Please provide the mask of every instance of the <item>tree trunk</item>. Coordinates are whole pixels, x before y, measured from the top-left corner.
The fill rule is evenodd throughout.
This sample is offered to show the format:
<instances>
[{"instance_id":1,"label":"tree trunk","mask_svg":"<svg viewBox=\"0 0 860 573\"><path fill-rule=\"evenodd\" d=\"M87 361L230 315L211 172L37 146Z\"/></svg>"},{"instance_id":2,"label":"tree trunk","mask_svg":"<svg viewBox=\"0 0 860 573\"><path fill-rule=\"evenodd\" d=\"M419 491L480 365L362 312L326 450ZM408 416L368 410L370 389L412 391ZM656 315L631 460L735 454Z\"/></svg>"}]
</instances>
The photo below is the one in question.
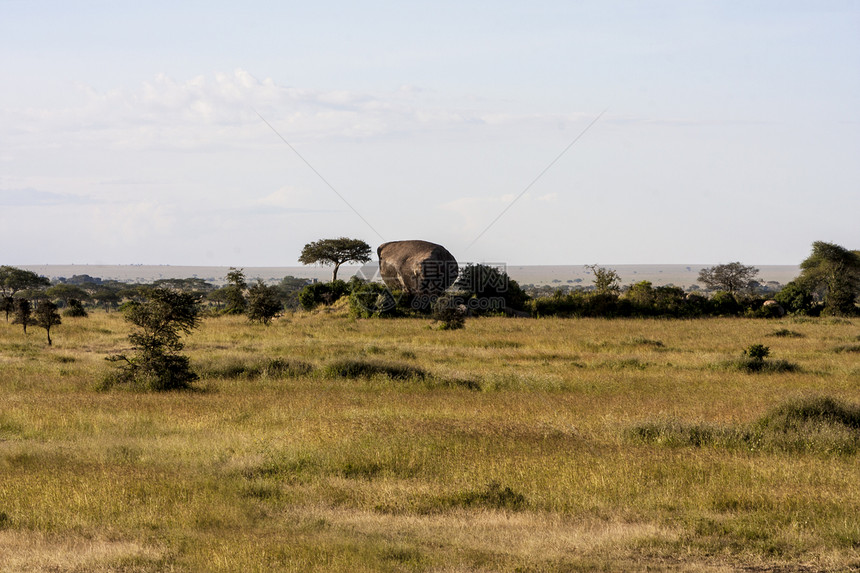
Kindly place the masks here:
<instances>
[{"instance_id":1,"label":"tree trunk","mask_svg":"<svg viewBox=\"0 0 860 573\"><path fill-rule=\"evenodd\" d=\"M335 263L332 276L332 282L333 282L338 279L337 278L337 274L339 267L341 263L337 262L339 263Z\"/></svg>"},{"instance_id":2,"label":"tree trunk","mask_svg":"<svg viewBox=\"0 0 860 573\"><path fill-rule=\"evenodd\" d=\"M52 341L50 335L50 328L46 329L47 339L48 345L50 346L52 345Z\"/></svg>"}]
</instances>

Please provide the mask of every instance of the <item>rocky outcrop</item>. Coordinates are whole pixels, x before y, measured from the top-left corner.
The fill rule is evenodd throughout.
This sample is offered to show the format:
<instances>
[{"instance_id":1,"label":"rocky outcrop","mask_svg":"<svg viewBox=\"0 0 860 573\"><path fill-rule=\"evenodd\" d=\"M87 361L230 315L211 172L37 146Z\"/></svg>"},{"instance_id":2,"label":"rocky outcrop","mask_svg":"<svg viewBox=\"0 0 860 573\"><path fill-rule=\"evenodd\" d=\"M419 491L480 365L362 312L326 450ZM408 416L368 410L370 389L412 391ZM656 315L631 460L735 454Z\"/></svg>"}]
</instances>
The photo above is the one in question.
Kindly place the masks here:
<instances>
[{"instance_id":1,"label":"rocky outcrop","mask_svg":"<svg viewBox=\"0 0 860 573\"><path fill-rule=\"evenodd\" d=\"M382 279L391 290L402 290L413 295L438 295L445 291L457 278L459 271L457 262L451 253L441 245L421 240L409 240L384 243L378 247L379 268Z\"/></svg>"}]
</instances>

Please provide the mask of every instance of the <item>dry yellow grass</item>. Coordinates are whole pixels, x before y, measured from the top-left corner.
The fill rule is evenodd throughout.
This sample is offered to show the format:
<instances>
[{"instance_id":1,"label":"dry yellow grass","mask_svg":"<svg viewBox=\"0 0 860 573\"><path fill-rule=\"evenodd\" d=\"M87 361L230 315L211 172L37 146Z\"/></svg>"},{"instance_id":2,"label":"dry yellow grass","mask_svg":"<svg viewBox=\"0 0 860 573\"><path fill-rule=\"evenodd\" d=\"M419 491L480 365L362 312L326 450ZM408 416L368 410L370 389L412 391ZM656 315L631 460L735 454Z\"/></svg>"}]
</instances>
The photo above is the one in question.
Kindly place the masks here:
<instances>
[{"instance_id":1,"label":"dry yellow grass","mask_svg":"<svg viewBox=\"0 0 860 573\"><path fill-rule=\"evenodd\" d=\"M631 427L665 421L741 430L787 399L812 393L860 404L860 365L857 352L834 350L858 342L857 321L712 319L689 321L637 320L475 319L463 331L437 331L424 319L352 320L339 311L291 314L267 328L238 317L210 318L187 341L186 351L203 376L195 392L155 394L94 390L110 366L103 357L126 347L127 327L119 314L96 313L86 319L67 319L56 329L52 348L36 328L25 339L19 327L0 324L0 571L300 571L731 570L745 566L785 570L851 570L860 566L860 453L827 451L811 435L808 448L792 451L752 442L669 445L631 438ZM768 344L774 357L797 364L798 372L751 375L723 366L752 343ZM325 366L344 358L423 372L399 381L380 374L352 379L325 374ZM311 365L309 372L276 370L271 362ZM787 328L801 337L770 336Z\"/></svg>"}]
</instances>

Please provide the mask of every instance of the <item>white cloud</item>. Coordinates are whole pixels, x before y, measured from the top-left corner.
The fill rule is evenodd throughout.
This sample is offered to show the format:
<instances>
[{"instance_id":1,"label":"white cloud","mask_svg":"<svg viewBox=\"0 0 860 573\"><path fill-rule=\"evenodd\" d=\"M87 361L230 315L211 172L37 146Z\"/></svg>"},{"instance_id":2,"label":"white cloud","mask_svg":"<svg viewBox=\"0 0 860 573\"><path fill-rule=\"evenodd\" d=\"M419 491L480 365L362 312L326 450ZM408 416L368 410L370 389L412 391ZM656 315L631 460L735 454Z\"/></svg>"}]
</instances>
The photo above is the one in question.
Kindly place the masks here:
<instances>
[{"instance_id":1,"label":"white cloud","mask_svg":"<svg viewBox=\"0 0 860 573\"><path fill-rule=\"evenodd\" d=\"M257 116L257 111L290 141L336 137L366 138L398 133L476 126L495 127L515 124L536 127L581 120L581 115L498 114L487 101L478 111L439 98L429 91L412 86L405 86L389 92L364 92L345 90L314 90L280 85L270 78L258 79L246 70L238 69L231 73L218 73L213 76L197 76L181 82L161 73L135 89L115 89L100 91L83 84L53 107L0 110L0 135L17 147L43 149L47 146L81 143L128 149L201 149L243 147L262 141L269 142L272 136Z\"/></svg>"}]
</instances>

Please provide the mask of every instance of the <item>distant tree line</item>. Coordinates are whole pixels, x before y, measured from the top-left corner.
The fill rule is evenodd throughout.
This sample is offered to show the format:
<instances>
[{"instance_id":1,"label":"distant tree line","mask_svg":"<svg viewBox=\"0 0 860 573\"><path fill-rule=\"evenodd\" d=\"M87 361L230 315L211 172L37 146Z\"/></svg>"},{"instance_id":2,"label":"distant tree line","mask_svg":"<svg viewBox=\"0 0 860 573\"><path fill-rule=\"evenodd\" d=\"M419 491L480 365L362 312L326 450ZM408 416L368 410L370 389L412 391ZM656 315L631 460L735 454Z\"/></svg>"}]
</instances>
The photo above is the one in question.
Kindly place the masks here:
<instances>
[{"instance_id":1,"label":"distant tree line","mask_svg":"<svg viewBox=\"0 0 860 573\"><path fill-rule=\"evenodd\" d=\"M672 285L655 286L647 280L623 287L617 271L594 264L585 266L593 276L593 284L536 288L532 285L522 288L502 271L482 265L469 265L462 270L459 280L444 295L448 309L457 308L469 315L505 314L518 316L613 317L662 317L685 318L716 316L776 317L788 314L850 316L860 314L860 253L831 243L815 242L811 254L801 265L801 275L784 287L774 282L763 283L758 280L759 269L736 262L701 269L697 280L705 287L686 290ZM431 313L436 301L421 301L378 283L369 283L354 277L347 282L339 280L306 286L298 295L299 304L307 310L348 297L350 312L358 317L385 317L426 315ZM466 284L482 285L477 289L463 288Z\"/></svg>"},{"instance_id":2,"label":"distant tree line","mask_svg":"<svg viewBox=\"0 0 860 573\"><path fill-rule=\"evenodd\" d=\"M443 301L393 291L384 285L353 277L348 281L316 282L289 276L272 285L257 279L249 283L242 269L231 268L221 288L201 278L160 279L148 284L132 284L82 275L50 280L35 273L10 266L0 266L0 307L7 321L21 326L26 334L28 325L43 328L51 345L51 328L61 324L60 312L67 317L84 317L96 307L108 312L148 301L154 289L194 295L202 315L242 315L266 325L283 312L331 305L346 297L351 315L361 317L431 316L435 314L472 316L489 315L588 317L663 317L686 318L710 316L774 317L789 314L847 316L860 315L860 251L852 251L835 244L820 241L813 243L811 254L801 264L801 276L779 289L757 281L758 269L735 262L702 269L698 278L705 288L690 293L672 285L655 286L647 280L623 287L616 270L588 264L594 283L542 290L523 289L503 271L483 265L466 265L455 284L441 297ZM343 238L310 243L303 252L303 261L334 265L335 271L344 262L368 260L369 247L361 241Z\"/></svg>"}]
</instances>

